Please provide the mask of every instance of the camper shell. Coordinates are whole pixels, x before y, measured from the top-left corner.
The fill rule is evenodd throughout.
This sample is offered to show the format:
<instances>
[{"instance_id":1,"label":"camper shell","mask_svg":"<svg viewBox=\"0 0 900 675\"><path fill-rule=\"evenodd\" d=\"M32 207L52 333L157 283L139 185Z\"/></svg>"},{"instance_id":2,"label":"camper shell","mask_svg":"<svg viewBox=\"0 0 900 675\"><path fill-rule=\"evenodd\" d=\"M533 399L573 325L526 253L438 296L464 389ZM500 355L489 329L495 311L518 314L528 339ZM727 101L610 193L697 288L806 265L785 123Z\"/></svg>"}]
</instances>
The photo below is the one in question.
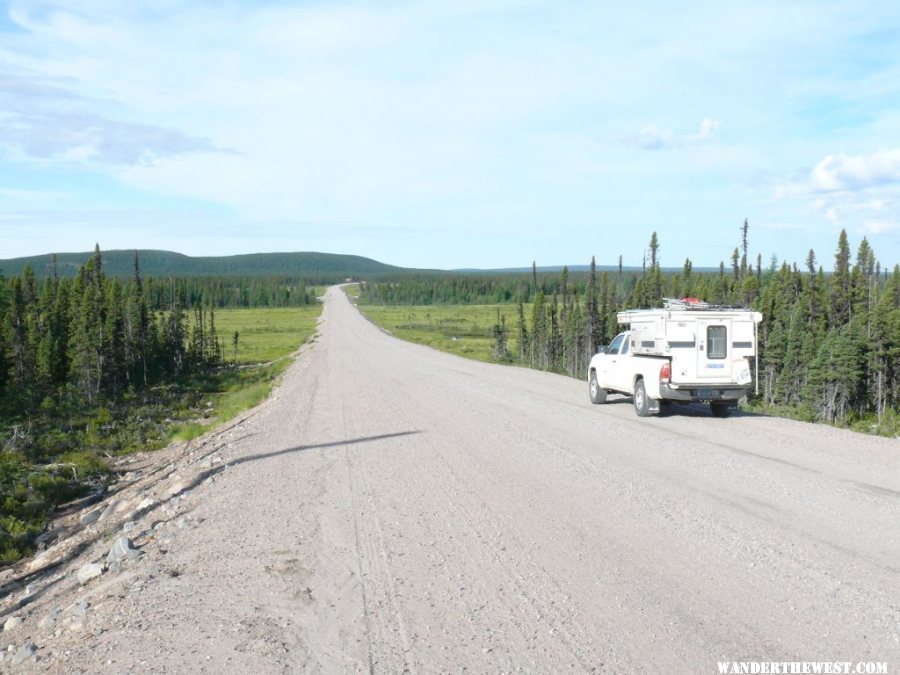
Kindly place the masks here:
<instances>
[{"instance_id":1,"label":"camper shell","mask_svg":"<svg viewBox=\"0 0 900 675\"><path fill-rule=\"evenodd\" d=\"M671 383L678 388L689 388L691 384L703 385L713 381L725 384L747 385L751 382L749 370L752 359L754 366L757 353L757 326L762 318L761 313L745 309L716 306L695 300L667 300L663 308L621 311L617 314L618 323L628 326L631 351L634 355L665 357L671 358Z\"/></svg>"}]
</instances>

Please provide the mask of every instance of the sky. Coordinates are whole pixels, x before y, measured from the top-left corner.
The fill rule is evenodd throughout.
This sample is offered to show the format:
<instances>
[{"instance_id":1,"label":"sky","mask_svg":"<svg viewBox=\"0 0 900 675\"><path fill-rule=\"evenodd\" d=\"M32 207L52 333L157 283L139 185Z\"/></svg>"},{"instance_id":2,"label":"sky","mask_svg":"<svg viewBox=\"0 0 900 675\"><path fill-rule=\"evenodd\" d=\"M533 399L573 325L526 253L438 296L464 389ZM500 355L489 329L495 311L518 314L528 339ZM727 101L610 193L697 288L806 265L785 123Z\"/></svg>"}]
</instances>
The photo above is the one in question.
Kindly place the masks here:
<instances>
[{"instance_id":1,"label":"sky","mask_svg":"<svg viewBox=\"0 0 900 675\"><path fill-rule=\"evenodd\" d=\"M346 2L121 0L0 0L0 258L89 249L168 249L195 256L299 250L355 254L406 267L485 268L597 263L640 265L655 230L663 266L727 264L748 218L750 255L802 264L811 248L826 271L832 270L840 230L846 229L853 254L864 236L885 268L900 263L900 3L877 1L635 2L631 3L482 0Z\"/></svg>"}]
</instances>

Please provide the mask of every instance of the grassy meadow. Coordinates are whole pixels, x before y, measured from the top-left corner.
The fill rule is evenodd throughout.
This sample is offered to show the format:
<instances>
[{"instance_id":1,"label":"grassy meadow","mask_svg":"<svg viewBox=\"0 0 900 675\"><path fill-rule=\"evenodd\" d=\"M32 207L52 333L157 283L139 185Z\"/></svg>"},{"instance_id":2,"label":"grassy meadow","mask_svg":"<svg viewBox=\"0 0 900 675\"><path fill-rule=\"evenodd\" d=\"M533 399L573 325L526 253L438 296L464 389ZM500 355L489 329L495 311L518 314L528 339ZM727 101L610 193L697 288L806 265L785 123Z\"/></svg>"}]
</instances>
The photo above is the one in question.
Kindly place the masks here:
<instances>
[{"instance_id":1,"label":"grassy meadow","mask_svg":"<svg viewBox=\"0 0 900 675\"><path fill-rule=\"evenodd\" d=\"M188 440L258 404L268 396L278 376L286 369L290 362L288 357L315 334L317 320L321 312L322 304L296 308L263 308L219 310L216 314L216 329L223 347L223 357L226 361L238 364L238 368L224 370L212 377L200 379L196 384L198 392L203 394L207 408L210 412L208 417L183 422L172 430L170 437L181 440ZM234 350L233 336L236 331L238 335L237 351Z\"/></svg>"},{"instance_id":2,"label":"grassy meadow","mask_svg":"<svg viewBox=\"0 0 900 675\"><path fill-rule=\"evenodd\" d=\"M516 350L515 334L518 319L516 305L440 305L418 306L384 306L359 304L359 308L366 317L399 338L438 349L453 354L483 361L491 361L492 349L492 328L498 321L498 314L505 318L510 338L510 351ZM351 286L346 289L351 298L355 295ZM529 305L525 309L526 314L531 310Z\"/></svg>"},{"instance_id":3,"label":"grassy meadow","mask_svg":"<svg viewBox=\"0 0 900 675\"><path fill-rule=\"evenodd\" d=\"M290 354L306 341L315 331L317 319L321 311L321 304L298 308L272 308L228 309L216 311L216 329L223 348L223 357L228 361L234 361L240 364L255 364L271 362ZM236 355L233 344L233 334L238 331L238 345Z\"/></svg>"}]
</instances>

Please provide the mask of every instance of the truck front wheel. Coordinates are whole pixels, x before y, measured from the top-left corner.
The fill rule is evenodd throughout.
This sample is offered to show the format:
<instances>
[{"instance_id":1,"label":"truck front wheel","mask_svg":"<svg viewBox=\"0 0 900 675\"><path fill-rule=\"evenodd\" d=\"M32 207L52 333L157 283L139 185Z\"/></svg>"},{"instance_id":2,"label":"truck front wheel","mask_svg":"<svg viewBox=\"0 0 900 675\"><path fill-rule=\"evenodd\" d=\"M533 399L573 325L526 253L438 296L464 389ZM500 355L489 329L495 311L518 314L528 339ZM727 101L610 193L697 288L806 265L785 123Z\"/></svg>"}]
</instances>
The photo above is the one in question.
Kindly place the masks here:
<instances>
[{"instance_id":1,"label":"truck front wheel","mask_svg":"<svg viewBox=\"0 0 900 675\"><path fill-rule=\"evenodd\" d=\"M650 415L650 410L643 379L639 379L635 384L633 397L635 412L640 417L646 417Z\"/></svg>"},{"instance_id":2,"label":"truck front wheel","mask_svg":"<svg viewBox=\"0 0 900 675\"><path fill-rule=\"evenodd\" d=\"M607 398L607 390L600 387L596 376L596 372L592 370L590 377L589 385L590 399L593 404L602 404L606 402Z\"/></svg>"}]
</instances>

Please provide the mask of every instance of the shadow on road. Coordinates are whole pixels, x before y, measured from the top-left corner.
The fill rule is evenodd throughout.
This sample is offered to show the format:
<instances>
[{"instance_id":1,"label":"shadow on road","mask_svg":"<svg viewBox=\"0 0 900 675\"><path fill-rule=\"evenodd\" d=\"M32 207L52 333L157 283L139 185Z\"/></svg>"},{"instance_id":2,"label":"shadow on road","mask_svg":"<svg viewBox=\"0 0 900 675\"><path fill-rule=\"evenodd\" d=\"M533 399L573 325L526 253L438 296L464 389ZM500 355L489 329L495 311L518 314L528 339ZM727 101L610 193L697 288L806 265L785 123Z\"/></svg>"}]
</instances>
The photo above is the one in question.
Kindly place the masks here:
<instances>
[{"instance_id":1,"label":"shadow on road","mask_svg":"<svg viewBox=\"0 0 900 675\"><path fill-rule=\"evenodd\" d=\"M690 403L682 404L674 403L664 408L660 416L665 417L671 416L696 417L713 417L711 410L708 404L702 403ZM739 408L730 410L728 417L736 418L757 417L770 417L764 413L752 412Z\"/></svg>"},{"instance_id":2,"label":"shadow on road","mask_svg":"<svg viewBox=\"0 0 900 675\"><path fill-rule=\"evenodd\" d=\"M313 449L336 447L406 436L422 433L419 429L410 431L397 432L373 436L355 438L325 443L299 446L284 449L267 453L246 456L227 463L227 466L231 467L248 462L266 459L296 452L300 452Z\"/></svg>"},{"instance_id":3,"label":"shadow on road","mask_svg":"<svg viewBox=\"0 0 900 675\"><path fill-rule=\"evenodd\" d=\"M674 417L678 416L691 417L713 417L709 404L703 403L678 403L674 402L662 407L659 417ZM761 412L750 411L742 408L731 409L729 417L739 418L748 417L771 417L771 415ZM609 398L605 405L633 405L633 397L616 394L610 394L616 398Z\"/></svg>"}]
</instances>

